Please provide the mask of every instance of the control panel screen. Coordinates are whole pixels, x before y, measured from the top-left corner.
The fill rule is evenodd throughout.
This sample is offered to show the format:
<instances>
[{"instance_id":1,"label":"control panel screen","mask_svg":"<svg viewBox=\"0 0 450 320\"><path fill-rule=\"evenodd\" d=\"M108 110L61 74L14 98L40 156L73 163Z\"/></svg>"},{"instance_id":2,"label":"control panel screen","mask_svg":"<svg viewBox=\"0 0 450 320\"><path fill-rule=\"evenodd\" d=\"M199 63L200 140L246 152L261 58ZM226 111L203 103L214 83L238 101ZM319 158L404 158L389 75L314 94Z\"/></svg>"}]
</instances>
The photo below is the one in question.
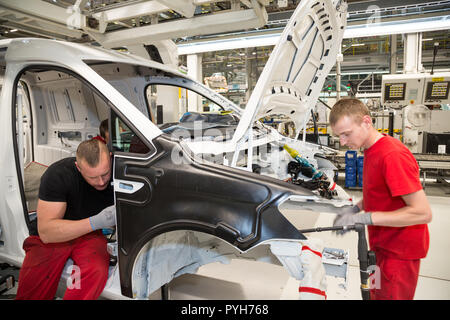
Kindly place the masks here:
<instances>
[{"instance_id":1,"label":"control panel screen","mask_svg":"<svg viewBox=\"0 0 450 320\"><path fill-rule=\"evenodd\" d=\"M387 101L403 100L405 99L406 83L386 83L385 86L384 100Z\"/></svg>"},{"instance_id":2,"label":"control panel screen","mask_svg":"<svg viewBox=\"0 0 450 320\"><path fill-rule=\"evenodd\" d=\"M427 83L425 100L438 100L447 99L449 94L449 81L445 81L447 82L429 82Z\"/></svg>"}]
</instances>

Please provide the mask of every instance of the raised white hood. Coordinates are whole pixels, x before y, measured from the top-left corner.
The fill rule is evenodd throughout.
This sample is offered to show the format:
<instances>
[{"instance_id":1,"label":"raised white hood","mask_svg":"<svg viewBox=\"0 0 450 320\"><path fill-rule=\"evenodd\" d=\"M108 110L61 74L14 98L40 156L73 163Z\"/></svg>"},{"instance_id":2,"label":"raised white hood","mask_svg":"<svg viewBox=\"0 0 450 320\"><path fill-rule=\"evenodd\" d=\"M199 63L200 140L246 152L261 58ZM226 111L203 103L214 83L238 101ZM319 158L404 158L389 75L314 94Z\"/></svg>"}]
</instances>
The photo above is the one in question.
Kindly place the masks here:
<instances>
[{"instance_id":1,"label":"raised white hood","mask_svg":"<svg viewBox=\"0 0 450 320\"><path fill-rule=\"evenodd\" d=\"M311 114L310 110L314 107L319 95L326 77L336 61L346 24L347 4L341 1L321 0L303 0L297 7L279 39L252 93L233 138L235 142L239 141L246 133L251 125L257 120L268 115L279 114L288 116L295 122L297 133L309 119Z\"/></svg>"}]
</instances>

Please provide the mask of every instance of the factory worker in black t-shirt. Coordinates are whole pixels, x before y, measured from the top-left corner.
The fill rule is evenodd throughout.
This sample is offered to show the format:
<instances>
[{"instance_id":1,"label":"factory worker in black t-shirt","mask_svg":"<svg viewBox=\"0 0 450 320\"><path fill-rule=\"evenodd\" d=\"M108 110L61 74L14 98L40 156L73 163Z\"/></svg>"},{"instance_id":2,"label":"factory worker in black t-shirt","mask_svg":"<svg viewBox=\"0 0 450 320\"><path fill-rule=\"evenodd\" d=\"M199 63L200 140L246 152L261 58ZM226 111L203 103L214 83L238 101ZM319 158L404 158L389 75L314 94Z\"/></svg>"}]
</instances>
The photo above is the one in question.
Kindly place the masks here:
<instances>
[{"instance_id":1,"label":"factory worker in black t-shirt","mask_svg":"<svg viewBox=\"0 0 450 320\"><path fill-rule=\"evenodd\" d=\"M115 226L115 212L113 188L111 184L112 169L111 154L104 143L97 140L89 140L81 142L77 150L76 157L66 158L51 165L42 176L37 209L37 233L29 236L24 242L23 247L26 253L19 277L19 285L16 299L53 299L56 292L63 268L70 257L74 262L74 272L71 277L73 282L67 289L63 299L97 299L103 290L108 277L109 255L106 248L106 240L102 233L101 229Z\"/></svg>"}]
</instances>

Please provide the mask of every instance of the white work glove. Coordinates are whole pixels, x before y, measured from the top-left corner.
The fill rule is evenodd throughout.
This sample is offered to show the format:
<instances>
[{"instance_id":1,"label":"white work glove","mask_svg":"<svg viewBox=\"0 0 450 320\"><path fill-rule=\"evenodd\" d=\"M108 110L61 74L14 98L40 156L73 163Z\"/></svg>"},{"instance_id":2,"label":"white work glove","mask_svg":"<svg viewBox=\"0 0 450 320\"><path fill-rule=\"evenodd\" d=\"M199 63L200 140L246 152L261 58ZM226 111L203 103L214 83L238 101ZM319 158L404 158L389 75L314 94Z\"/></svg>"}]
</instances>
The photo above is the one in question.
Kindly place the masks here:
<instances>
[{"instance_id":1,"label":"white work glove","mask_svg":"<svg viewBox=\"0 0 450 320\"><path fill-rule=\"evenodd\" d=\"M116 225L116 210L114 205L107 207L104 209L99 213L89 218L89 221L93 230L96 230L108 228L112 227Z\"/></svg>"},{"instance_id":2,"label":"white work glove","mask_svg":"<svg viewBox=\"0 0 450 320\"><path fill-rule=\"evenodd\" d=\"M349 226L354 225L357 223L367 225L372 225L373 223L371 217L371 213L358 214L361 210L356 204L354 206L343 208L338 214L334 221L333 226L337 227L338 226ZM343 230L339 231L335 231L337 235L342 235L349 231L347 230Z\"/></svg>"}]
</instances>

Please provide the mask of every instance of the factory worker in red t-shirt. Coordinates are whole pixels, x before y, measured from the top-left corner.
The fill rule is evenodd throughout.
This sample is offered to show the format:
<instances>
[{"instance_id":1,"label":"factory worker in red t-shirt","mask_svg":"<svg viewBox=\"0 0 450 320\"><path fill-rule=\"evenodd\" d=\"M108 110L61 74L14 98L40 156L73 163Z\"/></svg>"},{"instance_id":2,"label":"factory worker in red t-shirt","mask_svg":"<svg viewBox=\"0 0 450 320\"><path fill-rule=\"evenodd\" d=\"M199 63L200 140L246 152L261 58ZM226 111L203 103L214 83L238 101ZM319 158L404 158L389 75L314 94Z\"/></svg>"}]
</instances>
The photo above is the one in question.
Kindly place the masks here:
<instances>
[{"instance_id":1,"label":"factory worker in red t-shirt","mask_svg":"<svg viewBox=\"0 0 450 320\"><path fill-rule=\"evenodd\" d=\"M379 133L372 125L372 120L368 109L359 99L347 98L338 101L333 107L330 113L329 120L333 133L340 138L340 144L355 149L364 148L363 181L363 198L353 208L344 210L335 218L334 226L352 225L356 223L368 224L369 243L371 250L375 251L380 274L380 281L371 292L371 299L397 299L406 300L413 299L419 274L420 260L426 256L429 246L429 236L427 224L432 220L432 213L426 196L419 179L419 168L417 162L411 152L398 140L390 136Z\"/></svg>"}]
</instances>

